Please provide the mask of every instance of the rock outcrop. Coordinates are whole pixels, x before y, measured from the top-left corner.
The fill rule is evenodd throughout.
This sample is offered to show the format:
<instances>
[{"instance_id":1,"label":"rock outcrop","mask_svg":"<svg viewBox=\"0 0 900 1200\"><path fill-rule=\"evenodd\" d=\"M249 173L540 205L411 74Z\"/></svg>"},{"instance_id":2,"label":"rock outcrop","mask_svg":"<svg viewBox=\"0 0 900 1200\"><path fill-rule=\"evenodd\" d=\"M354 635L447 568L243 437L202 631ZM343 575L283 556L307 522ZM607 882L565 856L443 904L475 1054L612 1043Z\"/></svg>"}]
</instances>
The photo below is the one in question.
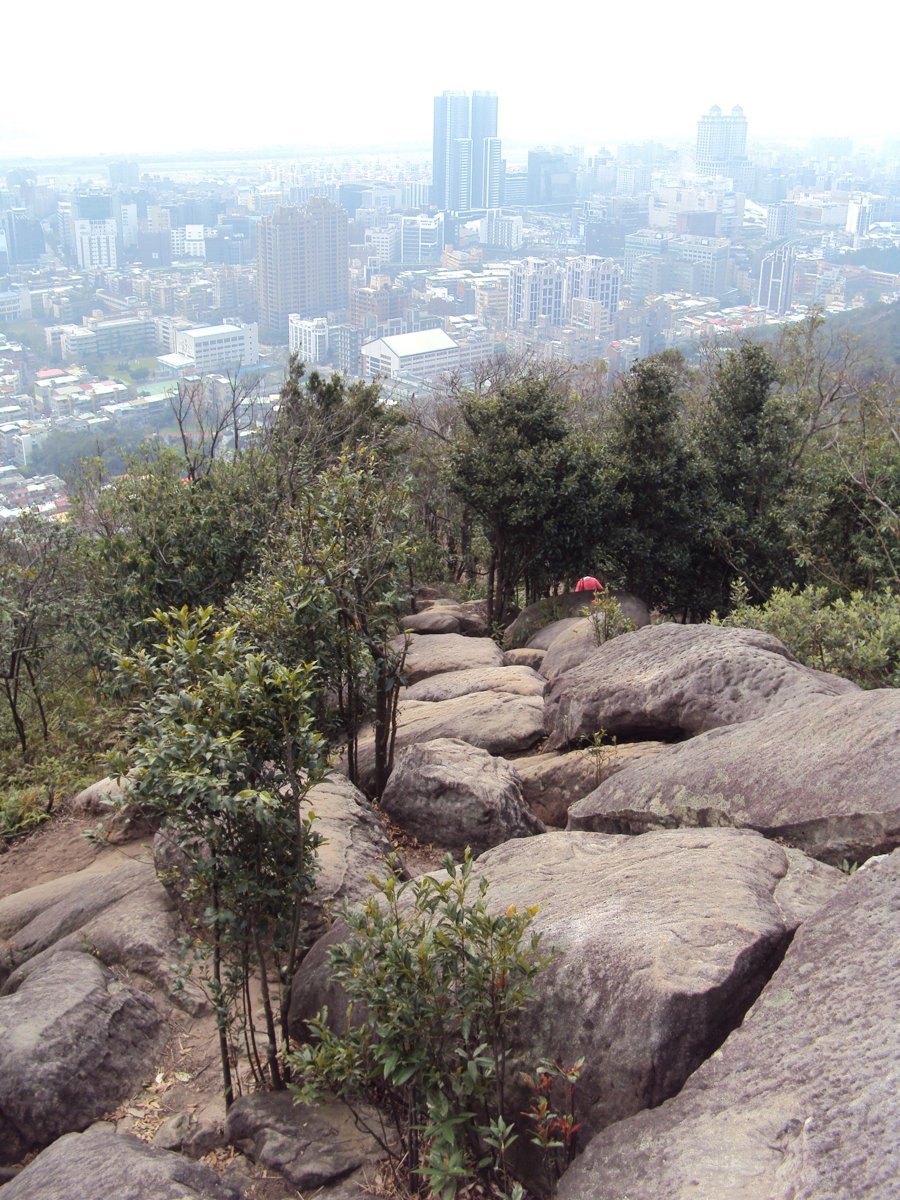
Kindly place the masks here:
<instances>
[{"instance_id":1,"label":"rock outcrop","mask_svg":"<svg viewBox=\"0 0 900 1200\"><path fill-rule=\"evenodd\" d=\"M122 966L140 975L164 992L172 988L170 965L178 959L177 942L180 932L175 906L160 883L151 863L129 858L122 862L111 858L101 863L0 899L0 935L6 942L6 962L13 970L6 987L14 989L26 966L30 969L62 950L82 950L86 947L107 966Z\"/></svg>"},{"instance_id":2,"label":"rock outcrop","mask_svg":"<svg viewBox=\"0 0 900 1200\"><path fill-rule=\"evenodd\" d=\"M860 691L851 681L806 668L774 637L754 630L698 625L667 624L647 627L615 638L597 648L579 665L554 678L546 697L546 725L550 750L568 746L603 729L625 741L652 738L670 740L761 717L816 698ZM552 649L542 665L546 674Z\"/></svg>"},{"instance_id":3,"label":"rock outcrop","mask_svg":"<svg viewBox=\"0 0 900 1200\"><path fill-rule=\"evenodd\" d=\"M398 650L407 647L404 673L409 685L443 672L502 666L506 663L503 651L489 638L474 638L452 633L438 634L422 634L410 633L400 635L392 641L391 647Z\"/></svg>"},{"instance_id":4,"label":"rock outcrop","mask_svg":"<svg viewBox=\"0 0 900 1200\"><path fill-rule=\"evenodd\" d=\"M526 751L543 738L544 702L541 696L521 696L505 692L485 691L437 702L401 701L398 711L398 721L395 745L397 752L411 745L440 738L457 738L496 755L510 755ZM374 780L374 734L364 730L359 739L358 765L362 786L370 789Z\"/></svg>"},{"instance_id":5,"label":"rock outcrop","mask_svg":"<svg viewBox=\"0 0 900 1200\"><path fill-rule=\"evenodd\" d=\"M560 1183L559 1200L656 1200L660 1198L717 1200L882 1200L897 1195L897 1130L900 1125L900 1045L897 1022L900 1005L900 981L896 960L896 938L900 908L900 854L857 873L835 897L800 928L783 962L744 1021L717 1053L700 1067L673 1100L609 1128L593 1140Z\"/></svg>"},{"instance_id":6,"label":"rock outcrop","mask_svg":"<svg viewBox=\"0 0 900 1200\"><path fill-rule=\"evenodd\" d=\"M25 1152L47 1145L65 1133L82 1130L121 1100L127 1098L153 1060L162 1032L162 1015L149 995L118 981L103 964L84 952L58 951L49 958L19 969L16 990L0 995L0 1161L15 1161Z\"/></svg>"},{"instance_id":7,"label":"rock outcrop","mask_svg":"<svg viewBox=\"0 0 900 1200\"><path fill-rule=\"evenodd\" d=\"M674 749L665 743L650 741L602 746L595 752L585 749L558 754L554 753L532 754L516 760L516 769L520 775L523 794L529 806L546 825L556 828L565 828L570 807L594 791L601 782L638 761ZM625 832L620 830L606 832Z\"/></svg>"},{"instance_id":8,"label":"rock outcrop","mask_svg":"<svg viewBox=\"0 0 900 1200\"><path fill-rule=\"evenodd\" d=\"M900 689L881 689L814 698L804 704L750 722L716 729L670 749L665 756L639 762L604 783L569 809L569 829L638 834L653 829L681 826L731 825L752 828L829 862L856 861L900 846Z\"/></svg>"},{"instance_id":9,"label":"rock outcrop","mask_svg":"<svg viewBox=\"0 0 900 1200\"><path fill-rule=\"evenodd\" d=\"M674 1095L698 1066L737 1025L779 963L795 928L846 884L843 874L745 830L688 830L634 837L555 833L509 842L482 855L474 869L489 880L488 904L496 911L537 905L534 929L542 934L542 950L556 954L536 983L536 998L515 1033L515 1064L530 1070L541 1057L587 1058L579 1086L578 1112L587 1132L596 1130ZM337 1029L346 1021L346 1002L332 980L327 963L327 948L347 935L339 924L312 949L295 981L290 1022L295 1032L326 1003ZM524 1095L512 1099L514 1112L524 1106Z\"/></svg>"},{"instance_id":10,"label":"rock outcrop","mask_svg":"<svg viewBox=\"0 0 900 1200\"><path fill-rule=\"evenodd\" d=\"M543 696L548 682L539 674L528 666L510 666L479 668L446 672L432 676L406 688L402 694L402 699L434 702L452 699L482 691L506 692L514 695Z\"/></svg>"},{"instance_id":11,"label":"rock outcrop","mask_svg":"<svg viewBox=\"0 0 900 1200\"><path fill-rule=\"evenodd\" d=\"M515 769L506 761L458 739L442 738L413 745L399 753L380 805L394 822L421 841L432 842L457 852L469 847L476 854L510 839L544 832L544 826L531 811L523 799L520 779Z\"/></svg>"},{"instance_id":12,"label":"rock outcrop","mask_svg":"<svg viewBox=\"0 0 900 1200\"><path fill-rule=\"evenodd\" d=\"M383 1156L373 1137L355 1125L350 1110L338 1102L324 1103L313 1106L296 1105L288 1092L251 1094L239 1098L229 1110L225 1132L229 1141L262 1166L278 1172L299 1190L306 1192L338 1182L366 1164L372 1164ZM378 1117L368 1113L371 1121L378 1127Z\"/></svg>"},{"instance_id":13,"label":"rock outcrop","mask_svg":"<svg viewBox=\"0 0 900 1200\"><path fill-rule=\"evenodd\" d=\"M4 1200L73 1200L76 1196L88 1200L241 1200L241 1190L220 1178L206 1166L148 1145L134 1136L102 1127L94 1127L83 1133L73 1133L59 1139L35 1158L4 1190Z\"/></svg>"}]
</instances>

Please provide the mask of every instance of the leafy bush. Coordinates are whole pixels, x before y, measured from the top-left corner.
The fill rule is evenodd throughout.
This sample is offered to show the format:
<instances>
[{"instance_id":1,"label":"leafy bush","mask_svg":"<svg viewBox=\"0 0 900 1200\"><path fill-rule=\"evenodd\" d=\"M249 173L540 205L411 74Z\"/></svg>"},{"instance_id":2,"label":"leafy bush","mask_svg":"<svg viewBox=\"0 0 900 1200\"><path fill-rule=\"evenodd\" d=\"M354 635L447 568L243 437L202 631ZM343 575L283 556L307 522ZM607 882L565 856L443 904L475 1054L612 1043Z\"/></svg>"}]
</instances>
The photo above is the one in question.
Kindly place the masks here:
<instances>
[{"instance_id":1,"label":"leafy bush","mask_svg":"<svg viewBox=\"0 0 900 1200\"><path fill-rule=\"evenodd\" d=\"M600 646L613 638L636 629L635 623L625 616L617 600L609 592L602 592L594 595L589 606L582 610L584 616L590 619L595 643Z\"/></svg>"},{"instance_id":2,"label":"leafy bush","mask_svg":"<svg viewBox=\"0 0 900 1200\"><path fill-rule=\"evenodd\" d=\"M391 1115L395 1135L373 1131L387 1152L397 1186L425 1187L427 1194L449 1199L477 1178L493 1195L523 1194L512 1181L507 1154L517 1134L505 1117L508 1056L513 1022L531 997L533 980L550 959L539 954L538 934L527 935L535 909L491 915L485 902L489 884L482 879L472 900L472 860L468 851L461 865L445 858L446 876L403 882L394 868L361 910L344 914L353 936L329 952L332 974L351 1002L347 1033L338 1034L329 1029L326 1009L310 1022L312 1041L291 1059L305 1083L296 1093L304 1101L314 1100L322 1089L332 1089L355 1109L359 1101L375 1101ZM353 1005L366 1014L354 1020Z\"/></svg>"},{"instance_id":3,"label":"leafy bush","mask_svg":"<svg viewBox=\"0 0 900 1200\"><path fill-rule=\"evenodd\" d=\"M258 1083L267 1080L275 1088L285 1085L278 1050L286 1046L289 988L298 960L302 903L313 887L318 839L299 807L309 788L323 777L323 741L313 727L310 708L314 667L304 663L292 669L246 644L233 626L217 629L211 609L158 611L153 621L163 640L118 660L120 675L136 694L137 737L130 753L113 757L113 769L123 778L122 806L134 805L175 840L186 872L185 898L195 911L195 952L212 966L201 979L216 1009L226 1105L233 1099L232 1042L235 1026L244 1033L249 1062ZM265 1067L256 1044L249 981L252 971L259 979L268 1046ZM270 995L268 980L274 975L281 983L280 1005Z\"/></svg>"},{"instance_id":4,"label":"leafy bush","mask_svg":"<svg viewBox=\"0 0 900 1200\"><path fill-rule=\"evenodd\" d=\"M731 608L726 617L713 616L712 624L758 629L776 636L807 666L847 677L865 688L900 687L900 596L892 592L869 593L853 592L848 599L829 599L827 589L809 586L800 591L776 588L766 604L758 607L749 603L748 593L744 585L736 585L732 591Z\"/></svg>"}]
</instances>

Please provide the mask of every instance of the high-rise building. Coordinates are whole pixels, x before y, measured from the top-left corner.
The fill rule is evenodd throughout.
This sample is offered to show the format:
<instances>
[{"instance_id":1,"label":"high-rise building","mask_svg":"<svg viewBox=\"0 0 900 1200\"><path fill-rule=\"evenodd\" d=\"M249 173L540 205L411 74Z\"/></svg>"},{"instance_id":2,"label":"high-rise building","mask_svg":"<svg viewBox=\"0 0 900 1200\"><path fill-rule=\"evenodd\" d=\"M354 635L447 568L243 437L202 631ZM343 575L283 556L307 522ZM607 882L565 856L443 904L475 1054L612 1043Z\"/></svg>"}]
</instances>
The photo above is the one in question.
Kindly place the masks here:
<instances>
[{"instance_id":1,"label":"high-rise building","mask_svg":"<svg viewBox=\"0 0 900 1200\"><path fill-rule=\"evenodd\" d=\"M764 307L770 312L783 315L788 311L792 302L794 267L795 257L793 249L789 246L784 246L762 260L757 303L759 307Z\"/></svg>"},{"instance_id":2,"label":"high-rise building","mask_svg":"<svg viewBox=\"0 0 900 1200\"><path fill-rule=\"evenodd\" d=\"M260 222L257 241L257 275L260 333L265 340L286 344L288 337L288 321L291 314L307 317L344 313L349 303L348 215L344 209L325 198L314 197L303 207L279 207Z\"/></svg>"},{"instance_id":3,"label":"high-rise building","mask_svg":"<svg viewBox=\"0 0 900 1200\"><path fill-rule=\"evenodd\" d=\"M695 164L697 174L704 176L722 176L735 178L742 183L746 175L748 164L746 156L747 122L741 106L735 106L729 115L724 115L719 105L714 105L698 122Z\"/></svg>"},{"instance_id":4,"label":"high-rise building","mask_svg":"<svg viewBox=\"0 0 900 1200\"><path fill-rule=\"evenodd\" d=\"M5 235L6 252L9 266L35 263L45 251L45 239L40 221L30 217L24 209L13 208L6 212L0 221L0 229Z\"/></svg>"},{"instance_id":5,"label":"high-rise building","mask_svg":"<svg viewBox=\"0 0 900 1200\"><path fill-rule=\"evenodd\" d=\"M783 201L766 206L766 240L774 240L790 236L795 231L797 207L795 203Z\"/></svg>"},{"instance_id":6,"label":"high-rise building","mask_svg":"<svg viewBox=\"0 0 900 1200\"><path fill-rule=\"evenodd\" d=\"M501 198L501 145L497 133L498 96L489 92L474 92L470 100L466 93L447 91L434 99L433 152L431 201L434 206L450 212L466 212L473 209L499 206Z\"/></svg>"},{"instance_id":7,"label":"high-rise building","mask_svg":"<svg viewBox=\"0 0 900 1200\"><path fill-rule=\"evenodd\" d=\"M508 324L511 329L520 323L532 328L541 325L559 326L563 324L566 314L566 267L557 262L528 257L513 263L509 279L508 308Z\"/></svg>"},{"instance_id":8,"label":"high-rise building","mask_svg":"<svg viewBox=\"0 0 900 1200\"><path fill-rule=\"evenodd\" d=\"M109 219L76 219L74 224L75 248L78 265L83 271L98 268L114 268L118 265L117 246L117 228L115 220Z\"/></svg>"},{"instance_id":9,"label":"high-rise building","mask_svg":"<svg viewBox=\"0 0 900 1200\"><path fill-rule=\"evenodd\" d=\"M472 93L470 131L473 149L472 190L472 208L498 207L500 200L499 190L500 172L500 142L497 136L498 100L496 93L477 91Z\"/></svg>"},{"instance_id":10,"label":"high-rise building","mask_svg":"<svg viewBox=\"0 0 900 1200\"><path fill-rule=\"evenodd\" d=\"M444 221L443 212L433 217L419 215L413 216L404 216L400 218L400 253L402 264L439 264L445 240Z\"/></svg>"}]
</instances>

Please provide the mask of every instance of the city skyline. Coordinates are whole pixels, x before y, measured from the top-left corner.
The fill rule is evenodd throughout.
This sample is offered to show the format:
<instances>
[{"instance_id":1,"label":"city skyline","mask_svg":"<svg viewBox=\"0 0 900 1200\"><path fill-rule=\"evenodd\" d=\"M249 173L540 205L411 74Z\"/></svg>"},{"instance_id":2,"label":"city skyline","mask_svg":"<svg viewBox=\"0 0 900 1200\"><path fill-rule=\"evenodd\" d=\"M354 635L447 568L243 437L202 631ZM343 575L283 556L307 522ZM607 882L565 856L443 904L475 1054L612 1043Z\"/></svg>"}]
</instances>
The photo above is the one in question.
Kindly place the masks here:
<instances>
[{"instance_id":1,"label":"city skyline","mask_svg":"<svg viewBox=\"0 0 900 1200\"><path fill-rule=\"evenodd\" d=\"M154 10L154 18L121 41L118 9L106 0L97 0L90 22L70 24L65 38L46 39L47 11L18 7L7 19L5 72L8 94L17 97L0 134L0 162L23 157L247 151L274 147L347 150L402 147L428 151L433 97L445 91L496 92L500 99L504 148L549 144L596 145L649 138L691 142L699 115L717 103L726 112L739 103L749 118L752 142L789 142L827 135L850 137L861 146L900 138L900 124L887 71L872 69L871 38L862 28L830 26L763 0L747 15L710 23L698 5L678 8L651 3L642 15L640 72L635 71L633 16L579 4L557 23L523 9L513 24L508 14L489 9L478 14L477 27L447 24L425 55L420 44L405 44L405 14L419 11L401 0L389 22L364 21L362 4L348 3L345 22L314 9L297 19L298 54L280 66L264 31L282 31L289 47L295 32L269 0L254 9L253 34L236 55L233 23L217 20L204 23L202 50L184 50L176 35L183 13L167 0ZM781 69L774 74L759 69L777 46ZM840 59L840 86L832 83L822 64ZM255 78L256 63L266 61L264 101ZM199 3L196 16L218 12L210 3Z\"/></svg>"}]
</instances>

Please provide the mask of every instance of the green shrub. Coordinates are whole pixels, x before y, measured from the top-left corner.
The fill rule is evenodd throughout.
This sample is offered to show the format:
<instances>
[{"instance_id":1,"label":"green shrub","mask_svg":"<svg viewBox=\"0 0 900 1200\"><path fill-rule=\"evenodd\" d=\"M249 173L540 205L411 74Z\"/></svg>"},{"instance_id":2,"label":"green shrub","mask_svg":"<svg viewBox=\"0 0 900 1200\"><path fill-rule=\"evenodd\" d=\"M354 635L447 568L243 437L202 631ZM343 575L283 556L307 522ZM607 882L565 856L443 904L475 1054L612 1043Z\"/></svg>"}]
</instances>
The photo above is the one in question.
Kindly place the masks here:
<instances>
[{"instance_id":1,"label":"green shrub","mask_svg":"<svg viewBox=\"0 0 900 1200\"><path fill-rule=\"evenodd\" d=\"M827 589L809 586L800 591L775 589L765 606L750 605L746 588L739 584L732 590L731 607L727 617L712 616L712 624L758 629L779 638L796 657L807 666L847 677L864 688L900 687L900 596L888 591L873 593L853 592L848 599L829 599Z\"/></svg>"},{"instance_id":2,"label":"green shrub","mask_svg":"<svg viewBox=\"0 0 900 1200\"><path fill-rule=\"evenodd\" d=\"M375 1132L389 1158L396 1185L444 1198L454 1197L476 1179L494 1196L523 1194L511 1177L507 1155L516 1134L505 1116L508 1056L513 1023L531 996L533 980L550 959L539 954L537 933L528 934L535 909L491 915L486 905L487 881L481 880L473 900L472 861L468 851L461 865L445 858L446 875L402 882L394 868L363 907L345 914L352 936L329 952L332 972L352 1005L346 1034L330 1030L325 1009L310 1023L312 1040L291 1059L305 1084L295 1091L304 1102L316 1099L322 1089L332 1089L352 1106L372 1100L392 1116L395 1128L393 1137ZM363 1009L366 1018L353 1020L353 1006Z\"/></svg>"},{"instance_id":3,"label":"green shrub","mask_svg":"<svg viewBox=\"0 0 900 1200\"><path fill-rule=\"evenodd\" d=\"M581 611L591 622L593 635L595 643L600 646L613 638L636 629L635 623L625 616L617 600L608 592L603 592L595 594L589 605Z\"/></svg>"},{"instance_id":4,"label":"green shrub","mask_svg":"<svg viewBox=\"0 0 900 1200\"><path fill-rule=\"evenodd\" d=\"M155 645L118 658L119 677L135 696L136 738L128 754L115 755L111 764L123 782L122 806L134 805L155 824L163 824L181 852L185 873L183 894L195 911L193 953L211 966L195 973L215 1007L226 1105L233 1099L234 1030L244 1033L249 1065L257 1083L285 1086L280 1051L286 1048L289 990L299 959L302 907L314 884L318 838L300 808L307 791L324 776L324 745L313 725L310 707L315 667L307 663L291 668L247 644L235 626L218 627L211 609L185 609L157 612L153 623L161 638ZM265 1065L255 1035L250 983L251 973L258 979L267 1037ZM278 979L280 996L270 996L269 978Z\"/></svg>"}]
</instances>

